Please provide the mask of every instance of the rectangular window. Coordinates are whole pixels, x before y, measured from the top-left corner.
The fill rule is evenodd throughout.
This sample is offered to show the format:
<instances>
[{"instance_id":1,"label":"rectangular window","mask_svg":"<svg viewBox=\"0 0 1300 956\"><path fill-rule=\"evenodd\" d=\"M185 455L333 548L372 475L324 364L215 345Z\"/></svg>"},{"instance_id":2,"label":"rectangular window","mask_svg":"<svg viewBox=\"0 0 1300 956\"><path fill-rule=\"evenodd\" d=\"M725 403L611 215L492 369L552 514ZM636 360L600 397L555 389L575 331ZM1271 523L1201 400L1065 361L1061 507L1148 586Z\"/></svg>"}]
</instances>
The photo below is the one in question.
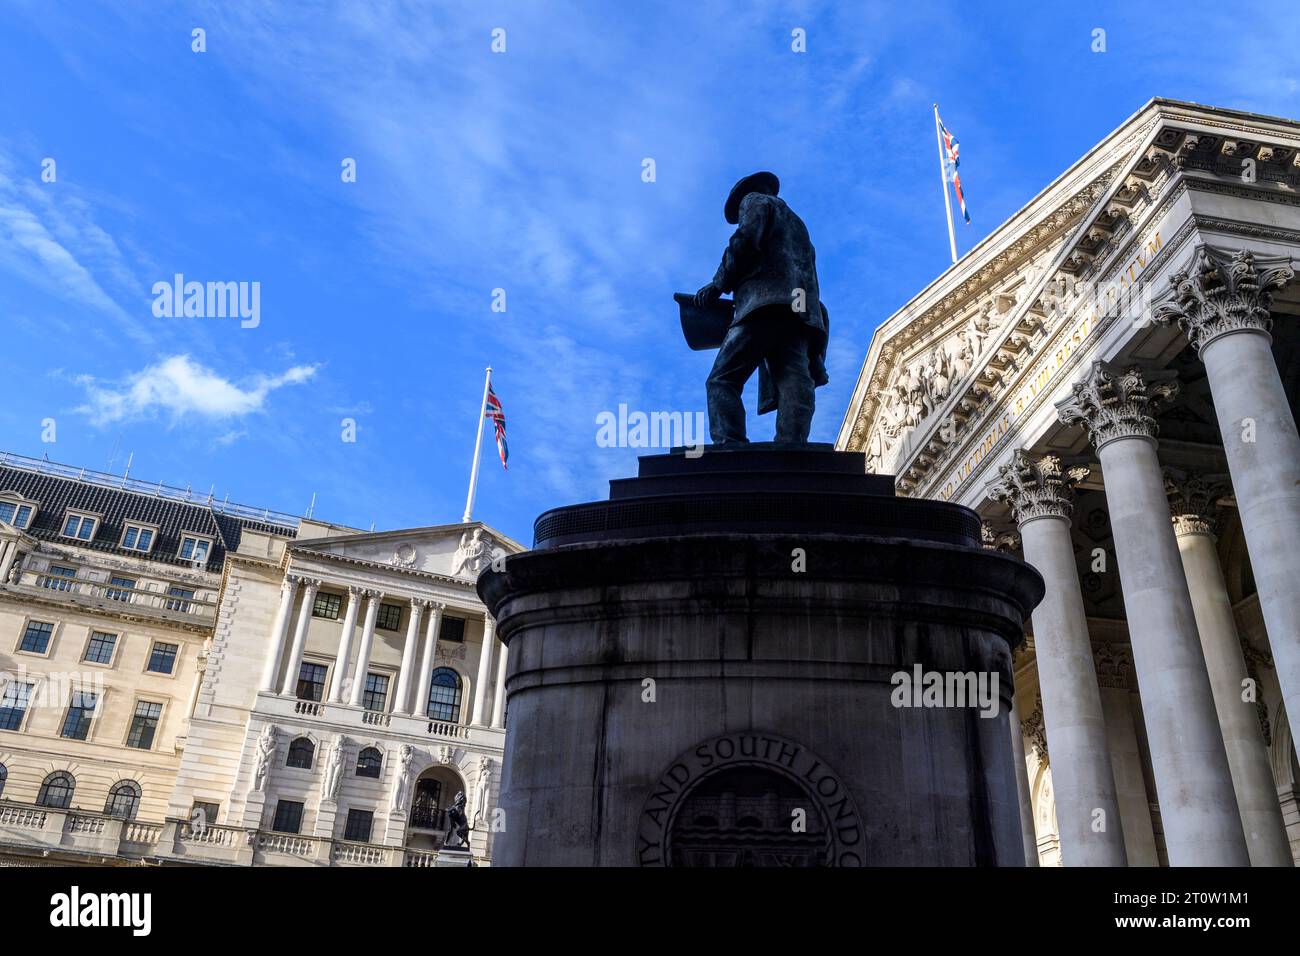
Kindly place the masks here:
<instances>
[{"instance_id":1,"label":"rectangular window","mask_svg":"<svg viewBox=\"0 0 1300 956\"><path fill-rule=\"evenodd\" d=\"M25 504L18 504L0 501L0 520L17 528L27 528L33 512L32 506Z\"/></svg>"},{"instance_id":2,"label":"rectangular window","mask_svg":"<svg viewBox=\"0 0 1300 956\"><path fill-rule=\"evenodd\" d=\"M215 825L218 818L220 804L202 801L194 801L189 818L189 824L193 827Z\"/></svg>"},{"instance_id":3,"label":"rectangular window","mask_svg":"<svg viewBox=\"0 0 1300 956\"><path fill-rule=\"evenodd\" d=\"M297 685L297 699L320 702L323 698L327 669L325 665L308 662L302 662Z\"/></svg>"},{"instance_id":4,"label":"rectangular window","mask_svg":"<svg viewBox=\"0 0 1300 956\"><path fill-rule=\"evenodd\" d=\"M376 627L383 630L394 631L400 630L401 607L397 605L381 604L377 616Z\"/></svg>"},{"instance_id":5,"label":"rectangular window","mask_svg":"<svg viewBox=\"0 0 1300 956\"><path fill-rule=\"evenodd\" d=\"M133 596L130 592L135 589L137 582L133 579L129 579L113 576L110 581L110 587L105 591L108 599L130 603Z\"/></svg>"},{"instance_id":6,"label":"rectangular window","mask_svg":"<svg viewBox=\"0 0 1300 956\"><path fill-rule=\"evenodd\" d=\"M27 624L18 650L39 654L45 654L48 649L54 625L50 623L31 621Z\"/></svg>"},{"instance_id":7,"label":"rectangular window","mask_svg":"<svg viewBox=\"0 0 1300 956\"><path fill-rule=\"evenodd\" d=\"M112 634L101 632L92 632L91 638L87 646L84 658L86 662L101 664L111 664L113 658L117 636Z\"/></svg>"},{"instance_id":8,"label":"rectangular window","mask_svg":"<svg viewBox=\"0 0 1300 956\"><path fill-rule=\"evenodd\" d=\"M97 519L91 516L69 512L66 516L62 536L88 541L93 538L97 524Z\"/></svg>"},{"instance_id":9,"label":"rectangular window","mask_svg":"<svg viewBox=\"0 0 1300 956\"><path fill-rule=\"evenodd\" d=\"M178 645L162 642L155 642L153 646L146 670L150 672L171 675L174 671L178 649Z\"/></svg>"},{"instance_id":10,"label":"rectangular window","mask_svg":"<svg viewBox=\"0 0 1300 956\"><path fill-rule=\"evenodd\" d=\"M281 800L277 803L272 830L279 832L295 834L300 832L304 803L295 801Z\"/></svg>"},{"instance_id":11,"label":"rectangular window","mask_svg":"<svg viewBox=\"0 0 1300 956\"><path fill-rule=\"evenodd\" d=\"M315 599L313 609L313 616L333 620L338 620L341 603L341 596L336 594L318 593Z\"/></svg>"},{"instance_id":12,"label":"rectangular window","mask_svg":"<svg viewBox=\"0 0 1300 956\"><path fill-rule=\"evenodd\" d=\"M122 545L124 549L147 552L151 549L155 530L141 526L128 524L123 536Z\"/></svg>"},{"instance_id":13,"label":"rectangular window","mask_svg":"<svg viewBox=\"0 0 1300 956\"><path fill-rule=\"evenodd\" d=\"M373 813L367 810L349 809L345 828L344 839L349 841L370 842L373 822Z\"/></svg>"},{"instance_id":14,"label":"rectangular window","mask_svg":"<svg viewBox=\"0 0 1300 956\"><path fill-rule=\"evenodd\" d=\"M74 690L61 733L62 737L79 740L86 740L94 717L98 701L97 695L92 692Z\"/></svg>"},{"instance_id":15,"label":"rectangular window","mask_svg":"<svg viewBox=\"0 0 1300 956\"><path fill-rule=\"evenodd\" d=\"M0 697L0 730L8 730L15 731L21 728L34 685L30 683L10 682L4 688L3 693Z\"/></svg>"},{"instance_id":16,"label":"rectangular window","mask_svg":"<svg viewBox=\"0 0 1300 956\"><path fill-rule=\"evenodd\" d=\"M439 631L439 640L463 644L465 631L465 619L456 617L444 616Z\"/></svg>"},{"instance_id":17,"label":"rectangular window","mask_svg":"<svg viewBox=\"0 0 1300 956\"><path fill-rule=\"evenodd\" d=\"M41 581L42 586L48 589L63 591L71 590L73 586L72 581L76 576L76 569L58 566L51 566Z\"/></svg>"},{"instance_id":18,"label":"rectangular window","mask_svg":"<svg viewBox=\"0 0 1300 956\"><path fill-rule=\"evenodd\" d=\"M127 741L127 746L138 749L152 749L162 710L162 704L155 702L142 700L137 702L135 712L133 716Z\"/></svg>"},{"instance_id":19,"label":"rectangular window","mask_svg":"<svg viewBox=\"0 0 1300 956\"><path fill-rule=\"evenodd\" d=\"M185 535L182 539L179 555L183 560L206 563L211 547L212 542L208 539Z\"/></svg>"},{"instance_id":20,"label":"rectangular window","mask_svg":"<svg viewBox=\"0 0 1300 956\"><path fill-rule=\"evenodd\" d=\"M186 599L193 599L195 595L194 590L177 586L169 587L168 593L169 599L166 603L166 609L170 611L178 611L182 613L189 613L190 605Z\"/></svg>"},{"instance_id":21,"label":"rectangular window","mask_svg":"<svg viewBox=\"0 0 1300 956\"><path fill-rule=\"evenodd\" d=\"M389 682L389 676L371 673L367 675L363 697L363 705L366 710L384 712Z\"/></svg>"}]
</instances>

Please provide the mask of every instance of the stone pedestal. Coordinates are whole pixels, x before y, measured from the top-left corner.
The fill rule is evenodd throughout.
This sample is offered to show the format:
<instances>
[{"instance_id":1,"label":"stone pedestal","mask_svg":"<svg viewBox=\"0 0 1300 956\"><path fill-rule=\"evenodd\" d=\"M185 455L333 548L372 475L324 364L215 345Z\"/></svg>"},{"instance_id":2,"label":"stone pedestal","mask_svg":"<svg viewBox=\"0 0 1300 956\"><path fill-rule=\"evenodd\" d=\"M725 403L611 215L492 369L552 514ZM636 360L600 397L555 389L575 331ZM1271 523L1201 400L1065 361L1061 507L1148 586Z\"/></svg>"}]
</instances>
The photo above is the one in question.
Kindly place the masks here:
<instances>
[{"instance_id":1,"label":"stone pedestal","mask_svg":"<svg viewBox=\"0 0 1300 956\"><path fill-rule=\"evenodd\" d=\"M467 848L440 848L434 860L434 867L469 867L474 865L471 854Z\"/></svg>"},{"instance_id":2,"label":"stone pedestal","mask_svg":"<svg viewBox=\"0 0 1300 956\"><path fill-rule=\"evenodd\" d=\"M611 500L549 511L536 521L534 551L507 558L504 571L484 571L477 587L509 649L506 687L509 715L501 797L505 826L494 842L494 865L1024 865L1011 730L1011 648L1022 639L1023 621L1044 592L1040 576L1013 556L982 550L977 515L958 505L893 497L892 478L865 474L864 455L813 445L796 449L751 445L642 457L639 478L611 482Z\"/></svg>"}]
</instances>

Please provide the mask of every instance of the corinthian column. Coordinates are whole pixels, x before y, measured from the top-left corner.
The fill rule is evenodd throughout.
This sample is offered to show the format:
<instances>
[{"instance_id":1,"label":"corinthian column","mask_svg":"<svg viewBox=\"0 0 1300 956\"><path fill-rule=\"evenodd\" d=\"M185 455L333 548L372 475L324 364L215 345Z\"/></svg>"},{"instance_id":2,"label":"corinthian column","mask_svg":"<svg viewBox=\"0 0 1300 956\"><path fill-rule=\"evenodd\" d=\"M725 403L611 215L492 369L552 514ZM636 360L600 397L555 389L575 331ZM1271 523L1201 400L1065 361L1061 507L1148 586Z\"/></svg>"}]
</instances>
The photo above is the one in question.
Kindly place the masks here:
<instances>
[{"instance_id":1,"label":"corinthian column","mask_svg":"<svg viewBox=\"0 0 1300 956\"><path fill-rule=\"evenodd\" d=\"M425 603L422 599L411 598L408 625L394 700L393 713L400 714L407 714L411 712L409 702L412 679L415 668L421 614Z\"/></svg>"},{"instance_id":2,"label":"corinthian column","mask_svg":"<svg viewBox=\"0 0 1300 956\"><path fill-rule=\"evenodd\" d=\"M372 654L378 610L384 596L382 591L367 589L365 593L367 604L355 673L353 674L348 703L354 706L362 706L370 659Z\"/></svg>"},{"instance_id":3,"label":"corinthian column","mask_svg":"<svg viewBox=\"0 0 1300 956\"><path fill-rule=\"evenodd\" d=\"M1189 587L1195 615L1251 861L1253 866L1293 866L1292 858L1268 754L1253 702L1242 699L1247 669L1217 551L1216 544L1217 501L1228 489L1195 475L1179 477L1166 470L1166 482L1175 533Z\"/></svg>"},{"instance_id":4,"label":"corinthian column","mask_svg":"<svg viewBox=\"0 0 1300 956\"><path fill-rule=\"evenodd\" d=\"M444 605L438 602L425 602L428 610L422 653L420 660L420 671L415 703L412 713L422 717L426 716L431 687L431 678L436 652L436 643L440 628Z\"/></svg>"},{"instance_id":5,"label":"corinthian column","mask_svg":"<svg viewBox=\"0 0 1300 956\"><path fill-rule=\"evenodd\" d=\"M312 615L314 601L321 581L308 579L303 582L303 596L281 691L281 695L288 696L295 695L305 647L306 637Z\"/></svg>"},{"instance_id":6,"label":"corinthian column","mask_svg":"<svg viewBox=\"0 0 1300 956\"><path fill-rule=\"evenodd\" d=\"M1052 765L1063 864L1073 866L1125 866L1126 860L1121 820L1107 744L1106 730L1070 531L1074 484L1089 473L1084 467L1064 471L1054 455L1035 460L1019 449L987 490L989 498L1008 504L1019 528L1025 560L1042 574L1046 587L1044 599L1031 614L1044 719L1053 754Z\"/></svg>"},{"instance_id":7,"label":"corinthian column","mask_svg":"<svg viewBox=\"0 0 1300 956\"><path fill-rule=\"evenodd\" d=\"M1178 322L1205 364L1261 607L1294 740L1300 740L1300 452L1300 438L1271 350L1271 293L1295 277L1285 259L1256 259L1245 249L1230 255L1201 247L1191 270L1173 275L1173 299L1154 308L1154 319L1165 324Z\"/></svg>"},{"instance_id":8,"label":"corinthian column","mask_svg":"<svg viewBox=\"0 0 1300 956\"><path fill-rule=\"evenodd\" d=\"M359 611L362 589L357 586L348 586L348 600L336 656L336 661L329 691L328 700L333 703L344 703L352 648Z\"/></svg>"},{"instance_id":9,"label":"corinthian column","mask_svg":"<svg viewBox=\"0 0 1300 956\"><path fill-rule=\"evenodd\" d=\"M1155 407L1178 393L1170 372L1146 376L1137 366L1121 370L1098 360L1057 409L1061 422L1084 426L1100 457L1136 672L1140 689L1169 856L1172 866L1246 866L1249 860L1229 768L1188 589L1165 498L1163 478L1157 456Z\"/></svg>"},{"instance_id":10,"label":"corinthian column","mask_svg":"<svg viewBox=\"0 0 1300 956\"><path fill-rule=\"evenodd\" d=\"M495 623L490 614L485 614L484 619L483 643L481 647L470 722L475 725L482 725L485 721L488 700L487 691L490 678L493 647L495 643Z\"/></svg>"},{"instance_id":11,"label":"corinthian column","mask_svg":"<svg viewBox=\"0 0 1300 956\"><path fill-rule=\"evenodd\" d=\"M276 681L290 622L291 614L300 580L294 575L286 575L281 584L281 598L274 621L269 645L259 685L260 691L273 692L276 686Z\"/></svg>"}]
</instances>

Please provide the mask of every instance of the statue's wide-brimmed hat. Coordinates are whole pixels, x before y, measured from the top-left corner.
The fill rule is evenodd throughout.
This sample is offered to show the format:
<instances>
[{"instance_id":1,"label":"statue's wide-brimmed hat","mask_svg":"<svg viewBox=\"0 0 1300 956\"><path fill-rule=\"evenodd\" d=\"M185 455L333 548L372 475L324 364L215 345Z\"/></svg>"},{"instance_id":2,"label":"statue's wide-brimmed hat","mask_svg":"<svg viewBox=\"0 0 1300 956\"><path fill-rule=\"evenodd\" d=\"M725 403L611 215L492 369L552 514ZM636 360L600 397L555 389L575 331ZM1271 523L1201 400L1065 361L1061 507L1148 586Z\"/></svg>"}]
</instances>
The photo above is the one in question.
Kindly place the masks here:
<instances>
[{"instance_id":1,"label":"statue's wide-brimmed hat","mask_svg":"<svg viewBox=\"0 0 1300 956\"><path fill-rule=\"evenodd\" d=\"M760 171L743 178L733 187L726 201L724 208L724 215L727 222L734 225L739 222L739 210L740 204L744 197L751 192L760 192L776 196L779 191L779 180L775 174L765 171Z\"/></svg>"}]
</instances>

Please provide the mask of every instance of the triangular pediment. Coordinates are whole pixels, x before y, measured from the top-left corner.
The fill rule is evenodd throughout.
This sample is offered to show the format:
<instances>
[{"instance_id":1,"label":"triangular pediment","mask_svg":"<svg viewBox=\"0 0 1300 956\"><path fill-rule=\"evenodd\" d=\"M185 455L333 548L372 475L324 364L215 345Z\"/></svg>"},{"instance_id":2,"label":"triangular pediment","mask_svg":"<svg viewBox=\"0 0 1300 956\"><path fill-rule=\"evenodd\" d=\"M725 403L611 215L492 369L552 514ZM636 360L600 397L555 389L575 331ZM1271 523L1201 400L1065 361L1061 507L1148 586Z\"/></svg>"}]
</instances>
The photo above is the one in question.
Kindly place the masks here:
<instances>
[{"instance_id":1,"label":"triangular pediment","mask_svg":"<svg viewBox=\"0 0 1300 956\"><path fill-rule=\"evenodd\" d=\"M343 561L473 581L484 566L500 555L518 553L525 550L521 544L481 522L470 522L420 528L338 535L297 541L289 549L296 554L338 558Z\"/></svg>"}]
</instances>

